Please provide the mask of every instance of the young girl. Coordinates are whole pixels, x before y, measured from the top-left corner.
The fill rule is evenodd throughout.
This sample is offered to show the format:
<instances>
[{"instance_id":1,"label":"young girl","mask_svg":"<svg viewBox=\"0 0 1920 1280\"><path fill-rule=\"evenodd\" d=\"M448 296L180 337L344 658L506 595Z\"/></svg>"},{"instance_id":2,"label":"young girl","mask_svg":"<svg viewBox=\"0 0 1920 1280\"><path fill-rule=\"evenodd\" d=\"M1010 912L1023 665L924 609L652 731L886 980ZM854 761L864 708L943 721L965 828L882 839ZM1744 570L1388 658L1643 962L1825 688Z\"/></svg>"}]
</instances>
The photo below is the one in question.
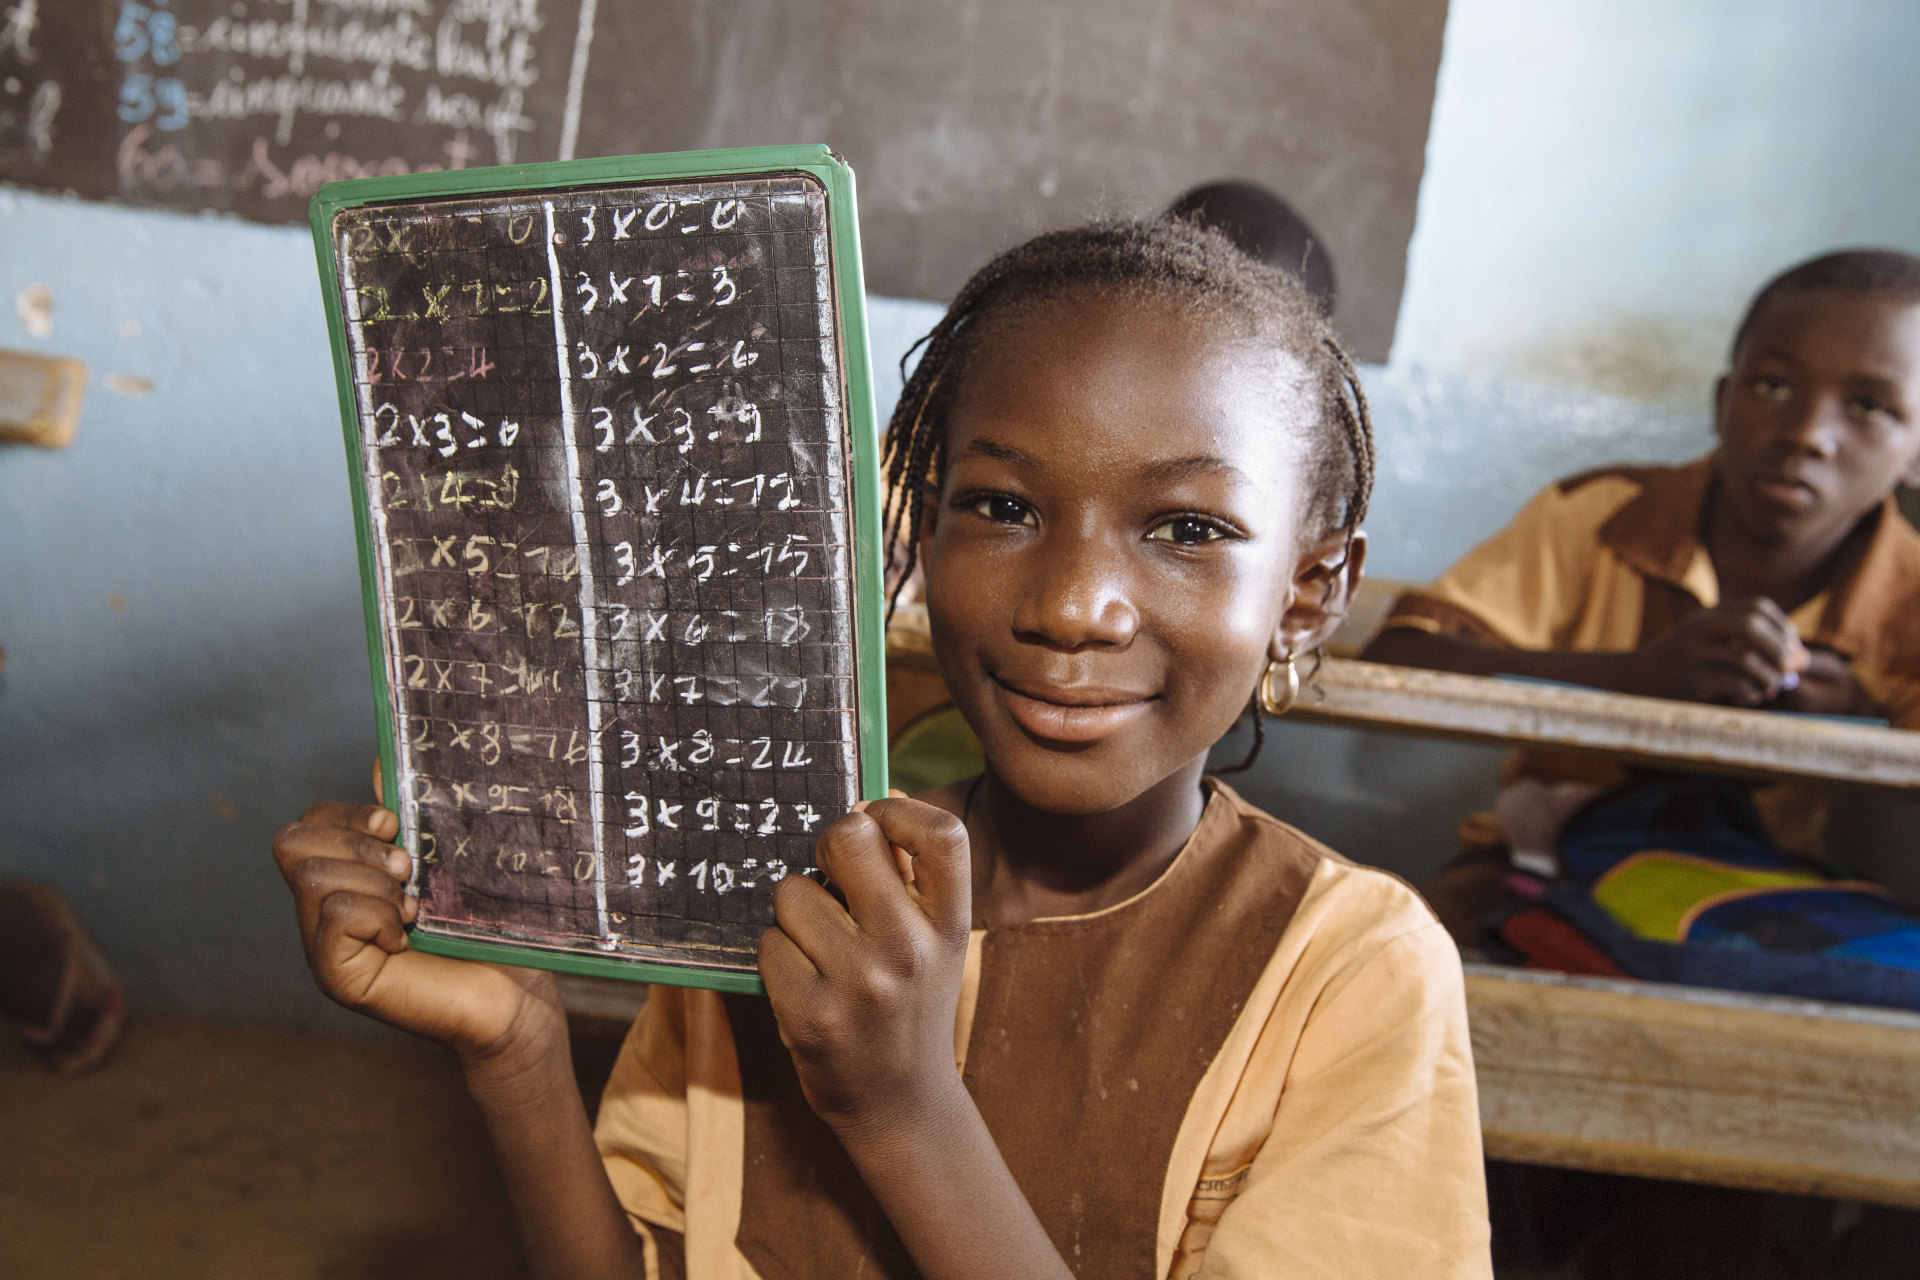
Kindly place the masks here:
<instances>
[{"instance_id":1,"label":"young girl","mask_svg":"<svg viewBox=\"0 0 1920 1280\"><path fill-rule=\"evenodd\" d=\"M1359 577L1372 461L1370 427L1351 365L1305 292L1211 233L1163 221L1101 224L1043 236L994 260L966 285L928 343L888 431L894 533L924 562L926 604L943 677L986 752L984 774L916 798L876 801L827 829L817 856L843 901L803 876L783 880L759 957L770 1000L657 987L622 1051L591 1134L572 1080L564 1017L547 974L447 960L407 950L406 860L386 809L321 804L275 842L319 985L339 1002L453 1047L489 1125L536 1272L553 1277L1249 1277L1448 1277L1489 1275L1478 1122L1459 966L1451 942L1411 891L1386 874L1352 865L1203 776L1208 751L1251 703L1278 713L1298 691L1294 664L1331 634Z\"/></svg>"}]
</instances>

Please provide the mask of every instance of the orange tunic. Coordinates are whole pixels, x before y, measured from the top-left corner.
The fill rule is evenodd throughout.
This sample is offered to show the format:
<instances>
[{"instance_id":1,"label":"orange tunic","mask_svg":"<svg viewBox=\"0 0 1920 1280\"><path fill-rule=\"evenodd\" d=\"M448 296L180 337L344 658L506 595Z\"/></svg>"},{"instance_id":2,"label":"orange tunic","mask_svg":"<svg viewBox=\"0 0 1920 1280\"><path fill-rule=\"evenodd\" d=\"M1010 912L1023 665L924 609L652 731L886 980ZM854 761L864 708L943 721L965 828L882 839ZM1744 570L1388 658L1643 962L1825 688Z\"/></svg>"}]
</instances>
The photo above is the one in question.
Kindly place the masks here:
<instances>
[{"instance_id":1,"label":"orange tunic","mask_svg":"<svg viewBox=\"0 0 1920 1280\"><path fill-rule=\"evenodd\" d=\"M1353 865L1217 784L1191 840L1153 886L1113 908L973 934L955 1032L955 1062L1012 1172L1067 1264L1082 1277L1488 1277L1491 1273L1476 1095L1458 954L1412 890L1386 873ZM624 1047L603 1101L596 1136L618 1195L648 1246L650 1275L798 1280L917 1274L830 1131L808 1111L763 999L657 987Z\"/></svg>"},{"instance_id":2,"label":"orange tunic","mask_svg":"<svg viewBox=\"0 0 1920 1280\"><path fill-rule=\"evenodd\" d=\"M1678 467L1614 467L1558 481L1532 498L1508 526L1458 561L1431 585L1402 595L1382 628L1406 627L1532 650L1629 651L1654 638L1694 610L1716 606L1720 597L1717 575L1697 532L1715 468L1712 456ZM1876 523L1863 553L1820 593L1790 615L1803 640L1835 650L1849 659L1859 684L1899 728L1920 728L1920 536L1889 497L1870 518Z\"/></svg>"}]
</instances>

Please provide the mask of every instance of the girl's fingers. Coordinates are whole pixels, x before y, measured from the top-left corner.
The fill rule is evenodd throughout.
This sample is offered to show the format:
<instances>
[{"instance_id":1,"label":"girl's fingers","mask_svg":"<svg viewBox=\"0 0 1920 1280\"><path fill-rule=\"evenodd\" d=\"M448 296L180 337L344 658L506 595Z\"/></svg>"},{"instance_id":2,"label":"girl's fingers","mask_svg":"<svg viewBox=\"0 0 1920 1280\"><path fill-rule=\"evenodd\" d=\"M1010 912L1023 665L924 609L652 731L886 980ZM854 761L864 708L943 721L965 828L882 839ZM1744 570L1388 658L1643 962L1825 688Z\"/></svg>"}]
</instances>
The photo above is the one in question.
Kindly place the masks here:
<instances>
[{"instance_id":1,"label":"girl's fingers","mask_svg":"<svg viewBox=\"0 0 1920 1280\"><path fill-rule=\"evenodd\" d=\"M808 957L811 969L828 970L834 968L836 958L845 955L858 944L861 930L845 908L823 887L802 875L789 875L775 890L773 897L776 924L785 937Z\"/></svg>"},{"instance_id":2,"label":"girl's fingers","mask_svg":"<svg viewBox=\"0 0 1920 1280\"><path fill-rule=\"evenodd\" d=\"M378 805L349 804L340 802L321 802L310 807L300 816L299 825L337 828L363 832L381 839L390 841L398 834L399 826L398 818L393 812Z\"/></svg>"},{"instance_id":3,"label":"girl's fingers","mask_svg":"<svg viewBox=\"0 0 1920 1280\"><path fill-rule=\"evenodd\" d=\"M790 994L820 976L819 971L803 948L781 927L772 927L763 932L758 945L758 965L771 997L776 990Z\"/></svg>"},{"instance_id":4,"label":"girl's fingers","mask_svg":"<svg viewBox=\"0 0 1920 1280\"><path fill-rule=\"evenodd\" d=\"M406 950L406 935L397 909L391 904L364 895L344 892L329 895L318 904L318 926L308 940L308 962L318 985L330 997L349 1007L372 1011L374 988L391 956Z\"/></svg>"},{"instance_id":5,"label":"girl's fingers","mask_svg":"<svg viewBox=\"0 0 1920 1280\"><path fill-rule=\"evenodd\" d=\"M406 851L378 837L350 827L307 823L303 821L283 829L274 839L273 854L284 875L291 879L294 868L304 861L316 858L355 862L384 869L395 879L404 881L410 874L411 864Z\"/></svg>"},{"instance_id":6,"label":"girl's fingers","mask_svg":"<svg viewBox=\"0 0 1920 1280\"><path fill-rule=\"evenodd\" d=\"M913 886L915 879L912 854L901 846L893 845L891 850L893 855L896 873L904 885ZM862 800L855 803L851 808L851 812L864 812L872 801ZM908 793L896 788L890 788L888 798L908 799Z\"/></svg>"},{"instance_id":7,"label":"girl's fingers","mask_svg":"<svg viewBox=\"0 0 1920 1280\"><path fill-rule=\"evenodd\" d=\"M915 900L937 929L945 936L965 935L972 919L970 847L964 826L957 817L934 806L909 799L888 799L871 804L865 816L878 825L882 840L911 854Z\"/></svg>"},{"instance_id":8,"label":"girl's fingers","mask_svg":"<svg viewBox=\"0 0 1920 1280\"><path fill-rule=\"evenodd\" d=\"M887 839L874 815L881 806L899 802L875 801L861 811L850 813L828 827L815 847L818 864L836 888L846 897L846 912L862 931L882 937L893 937L905 922L905 913L912 908Z\"/></svg>"},{"instance_id":9,"label":"girl's fingers","mask_svg":"<svg viewBox=\"0 0 1920 1280\"><path fill-rule=\"evenodd\" d=\"M790 1050L794 1047L792 1027L796 1032L810 1015L807 995L822 976L804 951L782 928L769 928L762 934L758 948L758 968L766 989L783 1042Z\"/></svg>"},{"instance_id":10,"label":"girl's fingers","mask_svg":"<svg viewBox=\"0 0 1920 1280\"><path fill-rule=\"evenodd\" d=\"M363 893L348 891L336 891L325 896L318 904L318 927L314 935L314 951L339 960L341 951L355 952L368 945L378 946L384 953L394 954L407 949L406 936L398 905Z\"/></svg>"},{"instance_id":11,"label":"girl's fingers","mask_svg":"<svg viewBox=\"0 0 1920 1280\"><path fill-rule=\"evenodd\" d=\"M360 863L327 858L311 858L296 866L287 877L294 891L296 912L302 936L311 940L320 926L323 905L336 896L348 895L385 903L404 916L407 902L403 885L383 870Z\"/></svg>"}]
</instances>

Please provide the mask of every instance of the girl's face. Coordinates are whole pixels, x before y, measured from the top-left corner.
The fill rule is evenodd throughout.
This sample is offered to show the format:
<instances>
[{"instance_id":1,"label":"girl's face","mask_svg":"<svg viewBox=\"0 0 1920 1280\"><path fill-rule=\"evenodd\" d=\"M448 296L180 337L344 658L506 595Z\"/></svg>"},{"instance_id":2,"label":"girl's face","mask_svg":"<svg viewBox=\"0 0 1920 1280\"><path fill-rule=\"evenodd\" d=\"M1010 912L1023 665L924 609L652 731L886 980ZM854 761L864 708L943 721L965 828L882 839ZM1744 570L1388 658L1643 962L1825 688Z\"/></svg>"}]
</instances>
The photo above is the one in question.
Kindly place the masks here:
<instances>
[{"instance_id":1,"label":"girl's face","mask_svg":"<svg viewBox=\"0 0 1920 1280\"><path fill-rule=\"evenodd\" d=\"M1206 752L1242 713L1269 658L1308 647L1336 621L1345 585L1312 590L1312 582L1348 582L1338 563L1344 538L1302 549L1300 467L1315 405L1291 357L1218 337L1218 324L1152 301L1087 292L993 320L969 358L966 380L949 418L944 481L925 534L926 600L942 674L998 777L1027 803L1051 813L1090 814L1116 809Z\"/></svg>"}]
</instances>

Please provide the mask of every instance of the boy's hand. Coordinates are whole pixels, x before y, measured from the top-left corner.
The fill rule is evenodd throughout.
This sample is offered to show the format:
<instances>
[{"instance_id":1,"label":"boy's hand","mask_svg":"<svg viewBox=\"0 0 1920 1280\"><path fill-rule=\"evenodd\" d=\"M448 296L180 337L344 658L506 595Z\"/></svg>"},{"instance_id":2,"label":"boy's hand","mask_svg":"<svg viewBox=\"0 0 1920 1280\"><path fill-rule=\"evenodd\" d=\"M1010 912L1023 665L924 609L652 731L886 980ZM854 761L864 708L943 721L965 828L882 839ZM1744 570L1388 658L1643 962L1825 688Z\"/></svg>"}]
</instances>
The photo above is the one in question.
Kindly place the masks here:
<instances>
[{"instance_id":1,"label":"boy's hand","mask_svg":"<svg viewBox=\"0 0 1920 1280\"><path fill-rule=\"evenodd\" d=\"M294 895L297 917L309 965L322 991L340 1004L410 1032L448 1044L469 1061L491 1060L515 1048L546 1049L556 1034L564 1041L565 1021L552 975L537 971L466 962L410 950L404 928L418 913L418 900L404 893L411 866L405 851L390 843L399 828L395 814L377 806L324 803L313 806L274 839L273 854Z\"/></svg>"},{"instance_id":2,"label":"boy's hand","mask_svg":"<svg viewBox=\"0 0 1920 1280\"><path fill-rule=\"evenodd\" d=\"M1766 705L1793 686L1810 663L1809 653L1786 614L1769 598L1725 602L1692 615L1632 654L1630 692L1676 699L1748 707Z\"/></svg>"},{"instance_id":3,"label":"boy's hand","mask_svg":"<svg viewBox=\"0 0 1920 1280\"><path fill-rule=\"evenodd\" d=\"M838 1132L871 1135L923 1118L929 1110L952 1103L961 1087L954 1060L954 1027L972 912L968 839L957 817L923 802L889 798L840 819L824 832L817 847L818 863L847 899L844 908L825 888L801 875L788 876L774 891L776 924L760 940L759 965L784 1042L791 1051L809 1105Z\"/></svg>"},{"instance_id":4,"label":"boy's hand","mask_svg":"<svg viewBox=\"0 0 1920 1280\"><path fill-rule=\"evenodd\" d=\"M1796 687L1782 692L1771 705L1782 710L1828 715L1879 717L1884 713L1859 684L1847 659L1836 651L1820 646L1808 646L1809 662Z\"/></svg>"}]
</instances>

